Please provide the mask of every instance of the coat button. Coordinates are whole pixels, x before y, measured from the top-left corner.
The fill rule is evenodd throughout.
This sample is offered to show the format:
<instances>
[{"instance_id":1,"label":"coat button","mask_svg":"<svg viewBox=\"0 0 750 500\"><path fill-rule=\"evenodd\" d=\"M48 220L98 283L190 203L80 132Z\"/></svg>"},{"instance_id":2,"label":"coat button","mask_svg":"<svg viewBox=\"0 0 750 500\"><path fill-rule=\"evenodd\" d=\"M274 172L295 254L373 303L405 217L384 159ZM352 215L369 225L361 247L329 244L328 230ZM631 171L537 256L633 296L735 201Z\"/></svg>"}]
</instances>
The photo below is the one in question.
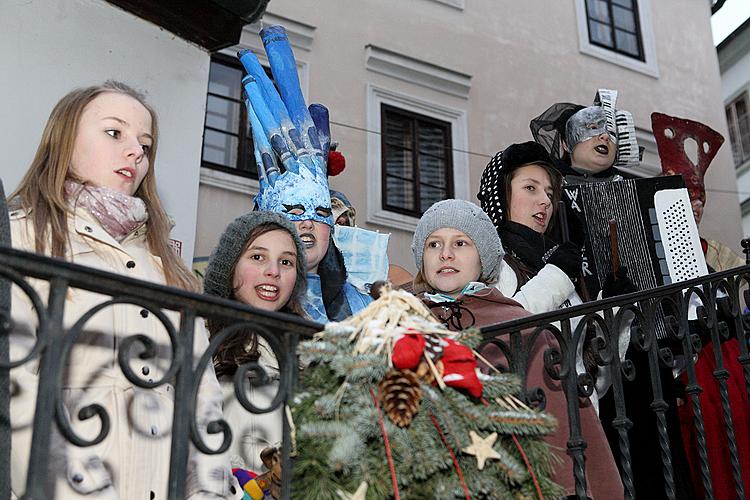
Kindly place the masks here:
<instances>
[{"instance_id":1,"label":"coat button","mask_svg":"<svg viewBox=\"0 0 750 500\"><path fill-rule=\"evenodd\" d=\"M85 225L84 230L89 233L93 232L93 230L90 226L86 226Z\"/></svg>"},{"instance_id":2,"label":"coat button","mask_svg":"<svg viewBox=\"0 0 750 500\"><path fill-rule=\"evenodd\" d=\"M131 260L126 263L126 267L130 269L134 268L136 265L137 264L133 261Z\"/></svg>"},{"instance_id":3,"label":"coat button","mask_svg":"<svg viewBox=\"0 0 750 500\"><path fill-rule=\"evenodd\" d=\"M80 473L75 473L77 474L73 475L72 480L75 483L79 483L83 482L84 478L83 477Z\"/></svg>"},{"instance_id":4,"label":"coat button","mask_svg":"<svg viewBox=\"0 0 750 500\"><path fill-rule=\"evenodd\" d=\"M150 368L147 366L143 366L142 369L142 374L144 375L148 375L150 372Z\"/></svg>"},{"instance_id":5,"label":"coat button","mask_svg":"<svg viewBox=\"0 0 750 500\"><path fill-rule=\"evenodd\" d=\"M152 436L153 435L157 435L158 431L157 427L156 426L152 426L150 430Z\"/></svg>"},{"instance_id":6,"label":"coat button","mask_svg":"<svg viewBox=\"0 0 750 500\"><path fill-rule=\"evenodd\" d=\"M149 311L145 309L141 309L140 311L140 315L144 318L147 318L149 315Z\"/></svg>"}]
</instances>

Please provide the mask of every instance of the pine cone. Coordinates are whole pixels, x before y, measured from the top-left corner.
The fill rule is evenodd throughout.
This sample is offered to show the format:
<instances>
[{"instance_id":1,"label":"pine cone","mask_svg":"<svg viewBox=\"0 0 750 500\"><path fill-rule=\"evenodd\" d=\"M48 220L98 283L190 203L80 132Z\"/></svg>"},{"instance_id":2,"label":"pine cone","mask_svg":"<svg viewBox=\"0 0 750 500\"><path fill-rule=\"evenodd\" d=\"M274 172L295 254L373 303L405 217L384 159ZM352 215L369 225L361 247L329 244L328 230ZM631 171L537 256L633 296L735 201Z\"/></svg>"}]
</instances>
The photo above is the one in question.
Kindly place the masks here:
<instances>
[{"instance_id":1,"label":"pine cone","mask_svg":"<svg viewBox=\"0 0 750 500\"><path fill-rule=\"evenodd\" d=\"M421 400L421 391L419 379L411 370L392 370L387 372L384 378L379 385L379 395L383 405L384 410L392 422L399 427L407 427L411 422L414 415L418 412Z\"/></svg>"}]
</instances>

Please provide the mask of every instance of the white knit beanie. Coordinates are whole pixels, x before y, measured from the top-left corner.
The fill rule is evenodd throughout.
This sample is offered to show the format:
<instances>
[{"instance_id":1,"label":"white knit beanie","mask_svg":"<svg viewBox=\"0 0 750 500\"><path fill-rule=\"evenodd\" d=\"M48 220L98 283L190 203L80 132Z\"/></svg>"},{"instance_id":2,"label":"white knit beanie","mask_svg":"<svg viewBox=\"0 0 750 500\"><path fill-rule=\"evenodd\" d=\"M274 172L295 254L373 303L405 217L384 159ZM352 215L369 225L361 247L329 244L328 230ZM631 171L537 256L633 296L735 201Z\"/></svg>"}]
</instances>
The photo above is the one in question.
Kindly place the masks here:
<instances>
[{"instance_id":1,"label":"white knit beanie","mask_svg":"<svg viewBox=\"0 0 750 500\"><path fill-rule=\"evenodd\" d=\"M442 228L450 228L458 230L466 234L472 241L476 247L479 254L482 270L482 276L490 283L497 281L505 253L496 229L489 217L482 209L473 203L463 200L450 199L435 203L426 211L420 219L414 234L411 248L414 255L417 269L422 269L423 253L426 239L435 231Z\"/></svg>"}]
</instances>

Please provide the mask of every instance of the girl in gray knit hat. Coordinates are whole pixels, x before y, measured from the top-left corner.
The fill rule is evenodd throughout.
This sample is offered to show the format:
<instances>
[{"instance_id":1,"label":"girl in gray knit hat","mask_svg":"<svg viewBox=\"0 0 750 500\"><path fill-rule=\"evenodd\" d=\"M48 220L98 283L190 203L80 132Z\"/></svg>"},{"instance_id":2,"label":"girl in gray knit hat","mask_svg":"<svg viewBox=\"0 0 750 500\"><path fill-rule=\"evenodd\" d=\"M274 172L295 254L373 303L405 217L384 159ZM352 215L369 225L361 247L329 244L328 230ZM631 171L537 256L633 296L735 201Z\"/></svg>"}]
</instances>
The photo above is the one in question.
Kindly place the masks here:
<instances>
[{"instance_id":1,"label":"girl in gray knit hat","mask_svg":"<svg viewBox=\"0 0 750 500\"><path fill-rule=\"evenodd\" d=\"M472 327L480 328L529 316L529 312L514 300L505 296L493 285L505 271L504 250L493 222L484 211L472 203L461 200L447 200L436 203L428 209L420 220L414 235L412 247L418 271L414 284L415 291L436 317L452 330L461 330ZM546 400L546 410L558 420L560 430L545 437L545 441L559 449L565 449L568 437L567 399L560 383L546 376L544 357L547 349L561 350L555 337L548 331L535 332L531 329L521 332L522 342L532 344L526 364L526 385L543 389ZM614 460L595 411L586 398L580 398L579 417L590 460L596 467L587 469L587 476L596 478L597 486L607 493L600 498L622 498L622 487ZM572 493L574 489L571 457L560 453L560 464L555 471L554 480ZM507 369L509 362L504 352L491 342L481 349L482 356L495 366ZM461 374L443 372L443 377L449 375L454 379ZM437 353L435 361L436 366L444 366ZM499 339L507 345L508 337Z\"/></svg>"},{"instance_id":2,"label":"girl in gray knit hat","mask_svg":"<svg viewBox=\"0 0 750 500\"><path fill-rule=\"evenodd\" d=\"M300 301L306 287L305 256L304 248L293 224L281 214L257 211L242 215L227 226L209 260L204 279L205 294L238 301L262 310L284 312L306 317ZM278 389L279 363L267 342L248 329L233 335L218 348L214 358L216 373L222 388L224 403L224 418L231 426L233 437L230 449L232 466L260 473L264 467L260 457L262 449L280 444L282 436L282 416L280 408L268 413L257 415L250 413L240 405L234 394L234 375L240 365L255 361L261 365L269 377L270 382L262 386L256 381L250 385L248 393L252 403L259 408L269 407ZM207 323L212 338L230 324L215 318L210 318Z\"/></svg>"},{"instance_id":3,"label":"girl in gray knit hat","mask_svg":"<svg viewBox=\"0 0 750 500\"><path fill-rule=\"evenodd\" d=\"M422 216L414 233L412 247L418 271L414 283L414 293L429 291L457 297L469 283L478 282L493 284L497 281L504 254L502 245L492 222L482 209L469 201L451 199L435 203Z\"/></svg>"}]
</instances>

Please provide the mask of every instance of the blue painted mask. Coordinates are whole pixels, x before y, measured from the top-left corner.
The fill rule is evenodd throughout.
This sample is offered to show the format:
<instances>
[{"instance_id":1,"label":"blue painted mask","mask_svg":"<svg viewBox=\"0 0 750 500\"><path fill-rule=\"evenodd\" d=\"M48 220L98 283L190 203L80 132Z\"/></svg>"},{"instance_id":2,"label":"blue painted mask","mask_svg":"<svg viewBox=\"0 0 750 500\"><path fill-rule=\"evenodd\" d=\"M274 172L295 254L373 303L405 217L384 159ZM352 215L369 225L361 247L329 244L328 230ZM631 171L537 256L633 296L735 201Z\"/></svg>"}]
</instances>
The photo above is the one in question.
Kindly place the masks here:
<instances>
[{"instance_id":1,"label":"blue painted mask","mask_svg":"<svg viewBox=\"0 0 750 500\"><path fill-rule=\"evenodd\" d=\"M243 80L245 99L255 145L254 152L259 175L260 189L255 201L259 209L281 213L293 221L313 220L334 227L328 181L326 162L330 145L330 133L327 109L321 105L314 104L308 109L305 105L296 71L296 63L284 28L280 26L271 26L260 32L278 90L267 76L256 56L249 51L241 51L238 55L248 74Z\"/></svg>"}]
</instances>

